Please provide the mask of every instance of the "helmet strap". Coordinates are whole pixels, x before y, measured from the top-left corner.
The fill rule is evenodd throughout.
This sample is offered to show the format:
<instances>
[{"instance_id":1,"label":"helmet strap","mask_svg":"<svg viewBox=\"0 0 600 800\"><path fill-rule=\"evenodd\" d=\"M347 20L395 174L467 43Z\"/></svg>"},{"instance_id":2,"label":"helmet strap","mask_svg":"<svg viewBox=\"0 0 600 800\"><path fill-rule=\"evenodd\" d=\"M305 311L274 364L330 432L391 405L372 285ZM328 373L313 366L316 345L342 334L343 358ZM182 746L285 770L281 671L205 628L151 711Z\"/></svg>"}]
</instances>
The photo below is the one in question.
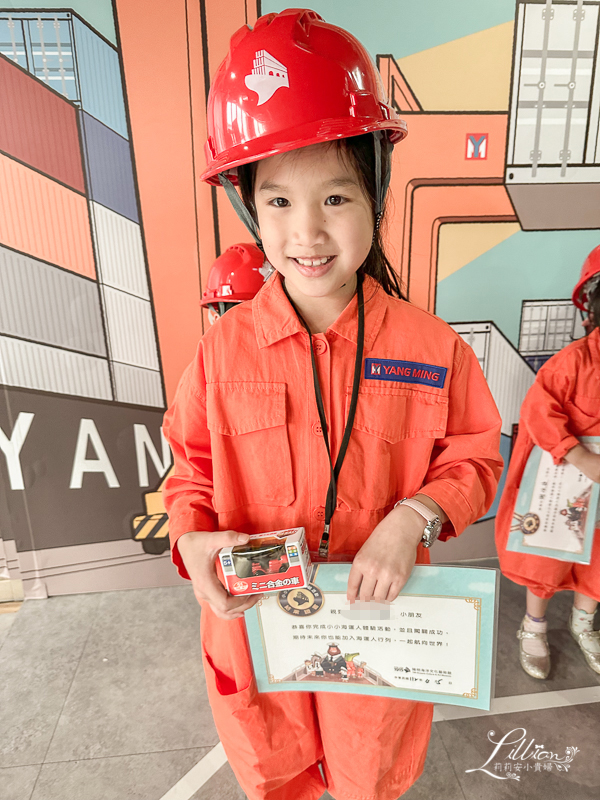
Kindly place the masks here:
<instances>
[{"instance_id":1,"label":"helmet strap","mask_svg":"<svg viewBox=\"0 0 600 800\"><path fill-rule=\"evenodd\" d=\"M382 175L382 165L381 142L382 138L386 135L384 131L373 131L375 165L376 202L375 215L375 234L379 229L383 213L384 203L389 185L391 174L390 165L388 161L385 175Z\"/></svg>"},{"instance_id":2,"label":"helmet strap","mask_svg":"<svg viewBox=\"0 0 600 800\"><path fill-rule=\"evenodd\" d=\"M252 216L244 204L240 196L228 176L224 173L219 173L218 178L239 218L252 235L258 247L264 251L258 228Z\"/></svg>"}]
</instances>

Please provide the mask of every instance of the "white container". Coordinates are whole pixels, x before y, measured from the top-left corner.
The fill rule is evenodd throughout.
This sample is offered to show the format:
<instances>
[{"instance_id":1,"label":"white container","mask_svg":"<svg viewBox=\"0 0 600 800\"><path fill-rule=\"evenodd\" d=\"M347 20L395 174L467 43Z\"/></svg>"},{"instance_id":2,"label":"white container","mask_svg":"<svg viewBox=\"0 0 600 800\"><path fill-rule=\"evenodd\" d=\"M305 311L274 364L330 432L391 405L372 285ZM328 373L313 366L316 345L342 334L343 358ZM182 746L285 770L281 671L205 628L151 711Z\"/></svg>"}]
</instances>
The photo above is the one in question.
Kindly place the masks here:
<instances>
[{"instance_id":1,"label":"white container","mask_svg":"<svg viewBox=\"0 0 600 800\"><path fill-rule=\"evenodd\" d=\"M599 0L586 2L536 3L518 0L516 13L513 69L509 118L506 173L506 186L522 226L526 230L594 228L598 225L597 211L600 206L600 146L598 132L600 109L600 87L598 57Z\"/></svg>"},{"instance_id":2,"label":"white container","mask_svg":"<svg viewBox=\"0 0 600 800\"><path fill-rule=\"evenodd\" d=\"M0 384L62 394L108 400L112 401L113 397L107 359L99 358L9 337L0 336Z\"/></svg>"},{"instance_id":3,"label":"white container","mask_svg":"<svg viewBox=\"0 0 600 800\"><path fill-rule=\"evenodd\" d=\"M466 322L464 323L455 323L451 326L474 351L478 359L502 419L502 433L512 437L512 426L518 422L522 403L527 392L535 378L535 373L519 352L492 322Z\"/></svg>"}]
</instances>

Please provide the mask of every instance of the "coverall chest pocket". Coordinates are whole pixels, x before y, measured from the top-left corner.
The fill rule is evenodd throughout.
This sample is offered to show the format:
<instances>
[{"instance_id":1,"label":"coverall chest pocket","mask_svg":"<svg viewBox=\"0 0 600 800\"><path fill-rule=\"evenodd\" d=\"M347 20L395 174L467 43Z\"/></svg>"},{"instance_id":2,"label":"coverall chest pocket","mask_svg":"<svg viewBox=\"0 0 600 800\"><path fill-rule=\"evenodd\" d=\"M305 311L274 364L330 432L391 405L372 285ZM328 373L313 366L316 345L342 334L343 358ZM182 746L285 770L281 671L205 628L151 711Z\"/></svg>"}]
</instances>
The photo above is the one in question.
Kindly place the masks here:
<instances>
[{"instance_id":1,"label":"coverall chest pocket","mask_svg":"<svg viewBox=\"0 0 600 800\"><path fill-rule=\"evenodd\" d=\"M241 506L252 504L287 506L294 501L291 455L286 424L286 383L220 382L207 385L207 425L210 431L213 468L213 505L217 512L231 511Z\"/></svg>"},{"instance_id":2,"label":"coverall chest pocket","mask_svg":"<svg viewBox=\"0 0 600 800\"><path fill-rule=\"evenodd\" d=\"M427 471L435 440L445 436L448 412L448 397L405 387L365 386L360 388L355 418L347 456L351 463L340 481L340 494L351 508L380 509L391 503L399 492L420 487ZM349 388L346 399L346 416L349 408L351 390ZM347 487L343 492L342 483Z\"/></svg>"},{"instance_id":3,"label":"coverall chest pocket","mask_svg":"<svg viewBox=\"0 0 600 800\"><path fill-rule=\"evenodd\" d=\"M597 435L600 430L600 398L575 394L566 402L566 410L570 420L570 427L575 436L592 435Z\"/></svg>"}]
</instances>

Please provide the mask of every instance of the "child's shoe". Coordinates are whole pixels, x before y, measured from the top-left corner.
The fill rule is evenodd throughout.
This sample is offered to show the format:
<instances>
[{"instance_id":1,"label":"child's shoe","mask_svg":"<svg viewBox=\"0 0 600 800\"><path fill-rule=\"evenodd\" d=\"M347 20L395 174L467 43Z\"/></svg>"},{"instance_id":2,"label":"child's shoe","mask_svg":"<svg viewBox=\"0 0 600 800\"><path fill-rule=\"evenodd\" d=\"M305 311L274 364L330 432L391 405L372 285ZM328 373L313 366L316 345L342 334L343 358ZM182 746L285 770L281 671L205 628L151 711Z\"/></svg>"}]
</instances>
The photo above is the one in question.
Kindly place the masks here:
<instances>
[{"instance_id":1,"label":"child's shoe","mask_svg":"<svg viewBox=\"0 0 600 800\"><path fill-rule=\"evenodd\" d=\"M521 665L524 671L532 677L539 679L546 679L550 671L550 651L546 633L547 623L534 622L526 616L523 619L520 627L516 634L520 642L519 653Z\"/></svg>"},{"instance_id":2,"label":"child's shoe","mask_svg":"<svg viewBox=\"0 0 600 800\"><path fill-rule=\"evenodd\" d=\"M600 675L600 632L593 629L594 612L590 613L577 609L573 606L569 623L569 627L571 634L579 646L583 653L587 663L592 670Z\"/></svg>"}]
</instances>

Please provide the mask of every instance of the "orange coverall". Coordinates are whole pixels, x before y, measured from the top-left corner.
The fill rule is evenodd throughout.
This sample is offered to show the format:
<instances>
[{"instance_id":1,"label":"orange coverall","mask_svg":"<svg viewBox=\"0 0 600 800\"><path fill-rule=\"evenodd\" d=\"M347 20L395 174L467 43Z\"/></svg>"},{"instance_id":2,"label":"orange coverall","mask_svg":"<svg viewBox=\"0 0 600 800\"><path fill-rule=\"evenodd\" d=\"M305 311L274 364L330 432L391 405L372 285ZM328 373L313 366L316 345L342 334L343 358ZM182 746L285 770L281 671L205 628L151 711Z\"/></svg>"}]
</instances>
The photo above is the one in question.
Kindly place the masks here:
<instances>
[{"instance_id":1,"label":"orange coverall","mask_svg":"<svg viewBox=\"0 0 600 800\"><path fill-rule=\"evenodd\" d=\"M165 416L164 430L174 453L174 471L163 490L170 519L173 559L183 577L188 577L176 545L179 535L191 530L235 530L251 534L304 525L310 550L316 553L323 528L324 507L330 473L314 395L308 336L284 294L279 275L275 273L253 300L229 311L201 340L196 358L184 373L174 403ZM446 367L444 388L361 377L360 392L352 434L338 482L338 500L331 527L330 559L350 560L396 501L421 491L437 502L449 517L440 538L456 535L482 515L492 502L503 464L499 452L500 418L473 352L445 322L409 303L389 297L375 280L365 277L365 356ZM218 731L234 772L251 800L317 800L325 789L317 764L321 761L330 791L337 798L394 800L418 778L422 770L431 729L431 703L328 693L257 693L243 620L222 621L203 603L201 629L207 689ZM312 336L334 460L342 437L350 401L357 337L357 296L325 333ZM417 562L428 563L428 551L419 545Z\"/></svg>"},{"instance_id":2,"label":"orange coverall","mask_svg":"<svg viewBox=\"0 0 600 800\"><path fill-rule=\"evenodd\" d=\"M536 555L519 553L506 550L515 505L523 472L534 444L551 453L555 464L559 464L568 451L578 444L578 436L600 436L600 329L595 329L590 335L569 345L551 358L541 367L522 405L518 434L496 520L496 541L502 573L513 581L526 586L536 595L543 598L551 598L556 591L573 590L600 601L600 537L596 529L590 565L576 564Z\"/></svg>"}]
</instances>

